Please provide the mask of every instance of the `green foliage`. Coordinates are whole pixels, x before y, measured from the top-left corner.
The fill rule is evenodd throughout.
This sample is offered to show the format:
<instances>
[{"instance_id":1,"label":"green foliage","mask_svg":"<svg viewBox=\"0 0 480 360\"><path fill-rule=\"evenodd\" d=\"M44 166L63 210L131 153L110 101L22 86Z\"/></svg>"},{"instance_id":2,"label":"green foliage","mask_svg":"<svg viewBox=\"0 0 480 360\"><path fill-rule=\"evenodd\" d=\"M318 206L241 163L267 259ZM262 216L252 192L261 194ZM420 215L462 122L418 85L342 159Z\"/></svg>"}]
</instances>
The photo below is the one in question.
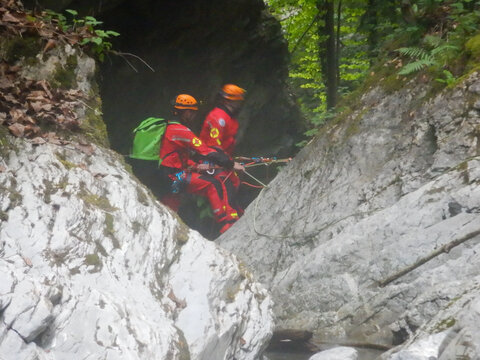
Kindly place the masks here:
<instances>
[{"instance_id":1,"label":"green foliage","mask_svg":"<svg viewBox=\"0 0 480 360\"><path fill-rule=\"evenodd\" d=\"M378 62L385 63L390 62L396 66L388 76L384 76L382 81L390 80L393 89L398 84L402 86L407 76L425 70L438 84L449 85L455 84L471 59L480 57L480 41L477 36L480 26L480 2L475 0L421 0L399 1L365 0L343 0L339 9L340 0L333 0L335 7L335 28L339 29L340 55L338 62L339 96L344 97L359 88L371 72L370 66ZM325 0L266 0L270 11L280 22L289 46L291 58L289 83L297 98L300 108L308 120L305 125L308 137L315 136L321 126L334 115L326 112L326 89L321 68L320 45L326 40L319 29L323 26L323 14L318 12Z\"/></svg>"},{"instance_id":2,"label":"green foliage","mask_svg":"<svg viewBox=\"0 0 480 360\"><path fill-rule=\"evenodd\" d=\"M459 47L450 44L438 36L426 35L423 42L425 48L418 47L400 48L397 50L400 54L413 60L413 61L404 66L399 72L400 75L408 75L418 71L427 67L433 66L439 68L444 67L449 61L458 56L460 50Z\"/></svg>"},{"instance_id":3,"label":"green foliage","mask_svg":"<svg viewBox=\"0 0 480 360\"><path fill-rule=\"evenodd\" d=\"M300 107L308 120L305 125L307 129L306 135L310 137L316 133L315 129L331 117L331 114L326 114L326 89L320 66L319 44L326 38L318 33L318 27L324 25L322 17L317 8L317 0L268 0L269 9L280 21L291 52L290 77L290 85L294 89ZM369 66L369 62L367 50L366 37L356 31L365 12L367 1L348 1L342 10L340 25L340 39L342 46L342 55L339 61L340 92L345 95L359 85L364 77Z\"/></svg>"},{"instance_id":4,"label":"green foliage","mask_svg":"<svg viewBox=\"0 0 480 360\"><path fill-rule=\"evenodd\" d=\"M100 61L103 61L106 53L112 49L112 43L106 40L113 36L119 36L120 34L114 31L93 30L95 35L96 36L84 38L80 44L83 45L91 44L94 52L98 57Z\"/></svg>"},{"instance_id":5,"label":"green foliage","mask_svg":"<svg viewBox=\"0 0 480 360\"><path fill-rule=\"evenodd\" d=\"M474 57L480 58L480 34L471 38L466 42L465 47L468 52Z\"/></svg>"},{"instance_id":6,"label":"green foliage","mask_svg":"<svg viewBox=\"0 0 480 360\"><path fill-rule=\"evenodd\" d=\"M68 9L64 11L69 14L70 19L69 21L65 15L47 9L45 19L54 23L64 32L76 31L82 38L80 45L90 48L100 61L104 60L105 56L112 48L112 44L109 39L120 35L119 33L111 30L103 30L96 28L104 22L102 22L91 16L86 16L82 18L78 18L78 12L72 9Z\"/></svg>"},{"instance_id":7,"label":"green foliage","mask_svg":"<svg viewBox=\"0 0 480 360\"><path fill-rule=\"evenodd\" d=\"M206 198L198 196L197 198L196 196L196 204L199 211L199 217L200 219L209 218L213 218L213 214L208 202Z\"/></svg>"},{"instance_id":8,"label":"green foliage","mask_svg":"<svg viewBox=\"0 0 480 360\"><path fill-rule=\"evenodd\" d=\"M444 78L436 78L435 81L442 83L448 86L456 83L457 80L450 71L446 70L443 70L442 73L444 76Z\"/></svg>"}]
</instances>

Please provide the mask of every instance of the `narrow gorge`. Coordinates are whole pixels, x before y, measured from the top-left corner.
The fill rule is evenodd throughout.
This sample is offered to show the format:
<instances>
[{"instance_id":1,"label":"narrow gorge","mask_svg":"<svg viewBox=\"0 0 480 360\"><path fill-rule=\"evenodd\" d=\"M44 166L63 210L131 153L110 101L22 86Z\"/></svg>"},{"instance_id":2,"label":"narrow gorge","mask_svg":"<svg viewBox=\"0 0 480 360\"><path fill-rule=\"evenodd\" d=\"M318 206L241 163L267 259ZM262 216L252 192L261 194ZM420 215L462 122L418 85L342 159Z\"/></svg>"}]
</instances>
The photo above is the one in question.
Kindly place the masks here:
<instances>
[{"instance_id":1,"label":"narrow gorge","mask_svg":"<svg viewBox=\"0 0 480 360\"><path fill-rule=\"evenodd\" d=\"M304 359L476 359L480 357L480 99L480 51L472 48L467 69L453 84L439 87L434 80L419 76L397 77L394 63L381 65L391 73L371 72L361 89L347 100L345 108L319 129L319 133L299 151L295 145L303 136L302 116L288 87L288 51L279 24L258 0L174 2L162 1L25 1L25 8L77 9L82 14L94 12L107 28L121 33L112 41L116 52L101 62L79 47L73 35L50 28L44 19L28 17L20 2L1 0L0 15L0 360L126 359L199 360L274 360L278 353L267 349L272 339L289 344L288 334L306 334ZM238 222L213 242L189 226L197 226L166 208L132 172L127 160L133 127L146 116L168 116L171 100L178 92L191 92L201 100L203 116L222 84L235 81L247 89L248 97L240 117L239 152L245 155L295 156L264 189L245 195L250 204Z\"/></svg>"}]
</instances>

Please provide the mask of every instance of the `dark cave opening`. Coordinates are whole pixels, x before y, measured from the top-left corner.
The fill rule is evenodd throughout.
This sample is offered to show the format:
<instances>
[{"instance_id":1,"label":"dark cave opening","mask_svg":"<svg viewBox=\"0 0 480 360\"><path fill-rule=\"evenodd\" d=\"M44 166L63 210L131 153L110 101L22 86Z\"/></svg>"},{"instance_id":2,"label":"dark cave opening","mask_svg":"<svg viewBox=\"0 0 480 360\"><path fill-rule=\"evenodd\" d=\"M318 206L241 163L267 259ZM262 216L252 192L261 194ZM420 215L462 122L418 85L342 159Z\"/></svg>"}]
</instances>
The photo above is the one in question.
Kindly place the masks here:
<instances>
[{"instance_id":1,"label":"dark cave opening","mask_svg":"<svg viewBox=\"0 0 480 360\"><path fill-rule=\"evenodd\" d=\"M136 55L111 56L101 67L101 87L104 115L113 148L124 154L128 154L131 139L130 132L142 119L150 116L169 117L171 109L171 101L179 93L192 94L201 104L197 120L198 127L191 129L197 133L207 113L213 108L215 96L224 83L234 83L248 90L247 98L243 109L239 116L240 128L236 154L247 156L291 156L299 137L299 113L288 93L286 85L288 52L278 23L268 15L262 1L157 1L125 2L100 16L107 29L113 29L121 34L114 44L118 51ZM189 199L180 211L180 215L190 226L199 230L208 238L217 232L211 219L198 219L197 199ZM241 204L245 206L256 197L259 190L243 187L240 194ZM258 169L255 174L264 179L267 172L263 169ZM146 62L155 69L155 73L141 62Z\"/></svg>"},{"instance_id":2,"label":"dark cave opening","mask_svg":"<svg viewBox=\"0 0 480 360\"><path fill-rule=\"evenodd\" d=\"M301 115L286 84L288 73L288 50L278 22L268 13L262 0L183 0L179 1L145 0L134 1L118 0L105 0L101 2L90 0L63 0L59 3L51 0L40 1L45 8L52 7L57 11L76 8L82 16L91 15L102 21L102 29L117 31L121 36L112 39L113 49L118 53L109 55L100 66L99 79L104 121L107 127L112 148L122 154L129 155L133 137L131 133L141 120L151 116L169 118L171 110L171 102L179 92L193 95L201 103L197 119L198 127L191 129L197 133L207 113L213 108L216 95L224 83L234 83L247 90L246 102L238 118L240 124L235 155L251 156L282 157L292 156L298 149L294 146L301 138ZM186 206L192 214L181 215L191 227L198 228L206 227L196 221L195 206ZM241 195L243 205L247 205L259 192L246 188ZM264 179L267 172L263 169L256 169L254 174Z\"/></svg>"}]
</instances>

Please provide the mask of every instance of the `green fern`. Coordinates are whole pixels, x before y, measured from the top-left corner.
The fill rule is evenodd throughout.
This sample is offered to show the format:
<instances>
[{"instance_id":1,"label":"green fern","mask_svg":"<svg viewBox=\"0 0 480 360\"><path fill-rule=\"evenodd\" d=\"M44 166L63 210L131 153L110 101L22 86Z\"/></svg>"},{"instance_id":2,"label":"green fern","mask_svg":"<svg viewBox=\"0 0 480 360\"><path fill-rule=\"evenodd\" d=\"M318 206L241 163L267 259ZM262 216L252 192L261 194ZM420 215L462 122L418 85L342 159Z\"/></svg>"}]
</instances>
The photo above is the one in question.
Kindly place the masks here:
<instances>
[{"instance_id":1,"label":"green fern","mask_svg":"<svg viewBox=\"0 0 480 360\"><path fill-rule=\"evenodd\" d=\"M433 49L430 54L435 57L446 58L450 58L455 56L459 49L457 46L449 45L450 44L445 44L440 46Z\"/></svg>"},{"instance_id":2,"label":"green fern","mask_svg":"<svg viewBox=\"0 0 480 360\"><path fill-rule=\"evenodd\" d=\"M428 56L429 55L427 51L421 48L413 47L410 47L406 48L400 48L396 50L402 55L415 59L422 59Z\"/></svg>"},{"instance_id":3,"label":"green fern","mask_svg":"<svg viewBox=\"0 0 480 360\"><path fill-rule=\"evenodd\" d=\"M425 58L427 59L419 59L413 62L409 63L402 67L401 71L399 71L399 75L408 75L417 72L426 67L437 65L437 63L434 59L430 58Z\"/></svg>"},{"instance_id":4,"label":"green fern","mask_svg":"<svg viewBox=\"0 0 480 360\"><path fill-rule=\"evenodd\" d=\"M458 47L447 43L445 40L438 36L430 35L426 35L423 41L427 49L416 47L401 48L397 49L400 55L410 58L413 61L403 66L398 75L408 75L419 71L424 68L432 66L439 67L443 67L448 60L456 56L459 50Z\"/></svg>"}]
</instances>

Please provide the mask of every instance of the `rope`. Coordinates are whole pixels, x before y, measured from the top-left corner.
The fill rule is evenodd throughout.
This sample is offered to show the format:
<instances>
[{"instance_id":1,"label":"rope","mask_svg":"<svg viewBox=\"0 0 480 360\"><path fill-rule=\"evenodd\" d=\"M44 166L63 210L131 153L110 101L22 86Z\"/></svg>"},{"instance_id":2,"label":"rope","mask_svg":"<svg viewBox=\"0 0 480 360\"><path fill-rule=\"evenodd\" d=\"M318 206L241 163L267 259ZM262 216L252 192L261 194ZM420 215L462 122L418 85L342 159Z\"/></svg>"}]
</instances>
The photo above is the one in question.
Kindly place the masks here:
<instances>
[{"instance_id":1,"label":"rope","mask_svg":"<svg viewBox=\"0 0 480 360\"><path fill-rule=\"evenodd\" d=\"M241 183L248 186L255 188L261 189L265 188L262 186L254 185L245 181L242 181Z\"/></svg>"},{"instance_id":2,"label":"rope","mask_svg":"<svg viewBox=\"0 0 480 360\"><path fill-rule=\"evenodd\" d=\"M243 173L244 173L260 184L265 188L268 188L268 185L265 184L261 181L246 171L244 169Z\"/></svg>"}]
</instances>

